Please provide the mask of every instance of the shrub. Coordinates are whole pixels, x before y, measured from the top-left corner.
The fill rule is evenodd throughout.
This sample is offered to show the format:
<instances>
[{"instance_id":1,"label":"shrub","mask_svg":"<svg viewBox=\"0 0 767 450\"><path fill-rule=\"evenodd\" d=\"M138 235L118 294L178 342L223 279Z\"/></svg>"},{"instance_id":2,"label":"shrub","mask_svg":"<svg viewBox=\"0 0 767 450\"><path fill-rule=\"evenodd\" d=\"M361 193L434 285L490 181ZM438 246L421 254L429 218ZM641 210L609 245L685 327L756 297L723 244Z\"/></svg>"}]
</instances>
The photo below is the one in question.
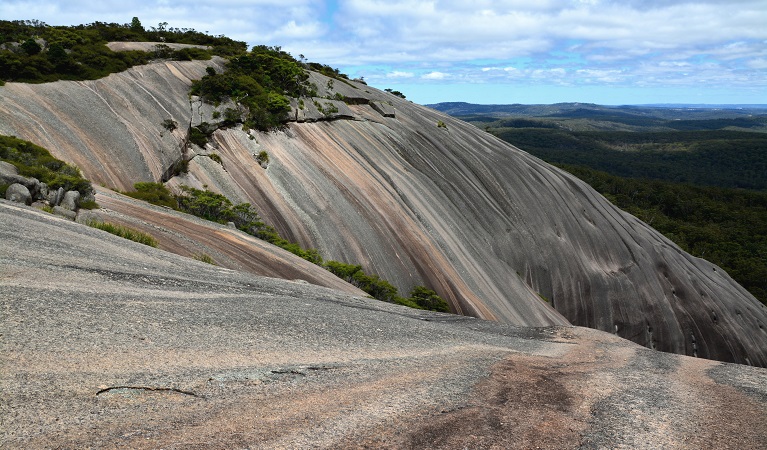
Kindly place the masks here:
<instances>
[{"instance_id":1,"label":"shrub","mask_svg":"<svg viewBox=\"0 0 767 450\"><path fill-rule=\"evenodd\" d=\"M176 199L166 187L161 183L145 182L134 183L135 192L126 192L125 195L157 205L164 206L175 209L178 207Z\"/></svg>"},{"instance_id":2,"label":"shrub","mask_svg":"<svg viewBox=\"0 0 767 450\"><path fill-rule=\"evenodd\" d=\"M170 172L171 172L172 176L176 176L188 173L189 169L189 160L182 158L175 162L171 168Z\"/></svg>"},{"instance_id":3,"label":"shrub","mask_svg":"<svg viewBox=\"0 0 767 450\"><path fill-rule=\"evenodd\" d=\"M224 112L224 125L231 126L242 122L242 114L238 109L234 108L226 108Z\"/></svg>"},{"instance_id":4,"label":"shrub","mask_svg":"<svg viewBox=\"0 0 767 450\"><path fill-rule=\"evenodd\" d=\"M178 126L177 122L172 119L168 118L170 119L165 119L162 123L162 127L171 132L175 130Z\"/></svg>"},{"instance_id":5,"label":"shrub","mask_svg":"<svg viewBox=\"0 0 767 450\"><path fill-rule=\"evenodd\" d=\"M264 165L268 165L269 161L269 157L268 153L264 150L261 150L256 157L257 162L261 165L264 166Z\"/></svg>"},{"instance_id":6,"label":"shrub","mask_svg":"<svg viewBox=\"0 0 767 450\"><path fill-rule=\"evenodd\" d=\"M193 258L199 261L209 264L213 265L217 265L213 259L212 258L212 257L204 253L199 253L194 255L193 254Z\"/></svg>"},{"instance_id":7,"label":"shrub","mask_svg":"<svg viewBox=\"0 0 767 450\"><path fill-rule=\"evenodd\" d=\"M230 200L224 196L207 190L201 190L185 186L181 186L183 194L177 197L179 209L202 218L219 223L226 223L230 221L234 221L235 216L232 210L232 204Z\"/></svg>"},{"instance_id":8,"label":"shrub","mask_svg":"<svg viewBox=\"0 0 767 450\"><path fill-rule=\"evenodd\" d=\"M79 206L82 210L83 209L89 210L98 209L99 207L98 203L94 200L87 200L85 201L81 201L79 202Z\"/></svg>"},{"instance_id":9,"label":"shrub","mask_svg":"<svg viewBox=\"0 0 767 450\"><path fill-rule=\"evenodd\" d=\"M207 145L209 136L213 133L208 133L206 129L202 127L202 125L190 128L189 133L189 142L203 148Z\"/></svg>"},{"instance_id":10,"label":"shrub","mask_svg":"<svg viewBox=\"0 0 767 450\"><path fill-rule=\"evenodd\" d=\"M424 309L443 312L450 312L449 306L446 301L439 296L436 292L423 286L416 286L411 290L409 299L420 307Z\"/></svg>"},{"instance_id":11,"label":"shrub","mask_svg":"<svg viewBox=\"0 0 767 450\"><path fill-rule=\"evenodd\" d=\"M325 263L325 268L338 277L358 287L376 299L388 302L393 303L398 299L397 294L397 289L387 281L382 279L376 275L369 275L364 272L360 265L353 265L331 260Z\"/></svg>"},{"instance_id":12,"label":"shrub","mask_svg":"<svg viewBox=\"0 0 767 450\"><path fill-rule=\"evenodd\" d=\"M123 226L107 222L95 221L88 221L87 225L110 233L129 240L153 247L157 247L157 241L151 236L145 233Z\"/></svg>"},{"instance_id":13,"label":"shrub","mask_svg":"<svg viewBox=\"0 0 767 450\"><path fill-rule=\"evenodd\" d=\"M84 178L79 169L53 157L46 149L14 137L0 136L0 159L15 165L22 176L36 178L40 181L46 183L50 189L62 188L66 191L71 190L76 190L84 197L94 194L91 182Z\"/></svg>"},{"instance_id":14,"label":"shrub","mask_svg":"<svg viewBox=\"0 0 767 450\"><path fill-rule=\"evenodd\" d=\"M221 157L216 153L209 153L211 154L207 155L209 158L215 162L219 163L218 164L223 166L223 163Z\"/></svg>"}]
</instances>

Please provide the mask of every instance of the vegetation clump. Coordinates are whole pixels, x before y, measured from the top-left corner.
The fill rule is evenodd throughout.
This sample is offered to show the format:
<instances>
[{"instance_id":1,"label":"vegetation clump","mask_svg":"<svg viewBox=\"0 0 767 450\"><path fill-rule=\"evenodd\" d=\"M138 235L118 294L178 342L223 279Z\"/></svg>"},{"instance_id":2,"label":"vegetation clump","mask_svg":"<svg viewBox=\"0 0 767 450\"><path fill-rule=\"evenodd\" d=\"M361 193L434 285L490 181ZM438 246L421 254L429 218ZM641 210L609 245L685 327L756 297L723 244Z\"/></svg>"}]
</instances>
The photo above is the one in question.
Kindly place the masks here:
<instances>
[{"instance_id":1,"label":"vegetation clump","mask_svg":"<svg viewBox=\"0 0 767 450\"><path fill-rule=\"evenodd\" d=\"M304 249L298 244L282 238L274 228L264 223L253 207L247 203L235 205L225 196L206 190L201 190L182 185L182 194L175 196L161 183L138 183L134 185L136 192L125 193L131 197L166 206L215 222L224 224L232 221L237 229L282 248L308 261L325 268L338 277L358 287L375 299L421 309L449 312L449 305L432 290L422 286L415 286L407 299L399 296L397 288L377 275L365 273L360 265L348 264L332 260L324 261L317 249Z\"/></svg>"},{"instance_id":2,"label":"vegetation clump","mask_svg":"<svg viewBox=\"0 0 767 450\"><path fill-rule=\"evenodd\" d=\"M401 92L397 90L394 90L390 88L385 89L385 91L403 99L406 99L406 96Z\"/></svg>"},{"instance_id":3,"label":"vegetation clump","mask_svg":"<svg viewBox=\"0 0 767 450\"><path fill-rule=\"evenodd\" d=\"M242 120L246 127L266 131L280 126L287 117L290 107L289 97L298 97L309 94L308 75L301 64L288 53L283 51L280 47L256 46L250 52L241 54L230 59L223 73L217 73L213 70L208 72L202 79L193 83L191 94L199 96L207 103L216 104L229 100L246 107L247 111L242 118L237 110L230 114L227 120L234 121Z\"/></svg>"},{"instance_id":4,"label":"vegetation clump","mask_svg":"<svg viewBox=\"0 0 767 450\"><path fill-rule=\"evenodd\" d=\"M204 253L198 253L194 255L193 254L193 258L199 261L212 265L217 265L216 263L211 256Z\"/></svg>"},{"instance_id":5,"label":"vegetation clump","mask_svg":"<svg viewBox=\"0 0 767 450\"><path fill-rule=\"evenodd\" d=\"M176 198L162 183L146 182L140 182L134 184L135 191L129 192L125 192L124 194L133 198L141 200L160 206L176 209L178 205Z\"/></svg>"},{"instance_id":6,"label":"vegetation clump","mask_svg":"<svg viewBox=\"0 0 767 450\"><path fill-rule=\"evenodd\" d=\"M121 225L117 225L109 222L95 221L86 222L88 226L102 230L123 238L131 240L152 247L157 247L157 241L151 236L145 233Z\"/></svg>"},{"instance_id":7,"label":"vegetation clump","mask_svg":"<svg viewBox=\"0 0 767 450\"><path fill-rule=\"evenodd\" d=\"M412 289L408 298L399 296L397 288L374 274L366 274L360 265L348 264L330 260L325 263L325 268L335 275L364 291L374 298L386 302L399 304L415 308L445 312L450 312L447 302L438 296L436 292L423 286L416 286Z\"/></svg>"},{"instance_id":8,"label":"vegetation clump","mask_svg":"<svg viewBox=\"0 0 767 450\"><path fill-rule=\"evenodd\" d=\"M84 197L93 196L93 188L90 182L83 177L79 169L53 157L48 150L33 143L9 136L0 136L0 159L16 166L20 175L35 178L44 183L51 189L63 188L65 191L76 190Z\"/></svg>"},{"instance_id":9,"label":"vegetation clump","mask_svg":"<svg viewBox=\"0 0 767 450\"><path fill-rule=\"evenodd\" d=\"M267 166L270 160L268 152L264 150L263 150L258 153L256 157L256 161L263 167Z\"/></svg>"},{"instance_id":10,"label":"vegetation clump","mask_svg":"<svg viewBox=\"0 0 767 450\"><path fill-rule=\"evenodd\" d=\"M221 157L216 153L211 153L207 155L209 159L210 159L219 164L223 166L223 162Z\"/></svg>"},{"instance_id":11,"label":"vegetation clump","mask_svg":"<svg viewBox=\"0 0 767 450\"><path fill-rule=\"evenodd\" d=\"M181 60L210 59L212 55L229 56L245 52L247 44L222 36L212 36L187 28L171 28L166 21L147 30L141 24L137 17L129 24L95 22L86 25L68 26L50 26L38 20L0 21L0 80L34 83L52 82L58 80L77 80L98 79L113 73L123 71L133 66L147 63L153 59L164 58ZM150 51L112 51L105 45L111 41L128 42L164 42ZM194 47L172 50L167 43L179 43L207 46L210 50Z\"/></svg>"},{"instance_id":12,"label":"vegetation clump","mask_svg":"<svg viewBox=\"0 0 767 450\"><path fill-rule=\"evenodd\" d=\"M170 119L165 119L161 124L163 128L170 132L172 132L176 129L178 128L178 123L172 119L168 118Z\"/></svg>"}]
</instances>

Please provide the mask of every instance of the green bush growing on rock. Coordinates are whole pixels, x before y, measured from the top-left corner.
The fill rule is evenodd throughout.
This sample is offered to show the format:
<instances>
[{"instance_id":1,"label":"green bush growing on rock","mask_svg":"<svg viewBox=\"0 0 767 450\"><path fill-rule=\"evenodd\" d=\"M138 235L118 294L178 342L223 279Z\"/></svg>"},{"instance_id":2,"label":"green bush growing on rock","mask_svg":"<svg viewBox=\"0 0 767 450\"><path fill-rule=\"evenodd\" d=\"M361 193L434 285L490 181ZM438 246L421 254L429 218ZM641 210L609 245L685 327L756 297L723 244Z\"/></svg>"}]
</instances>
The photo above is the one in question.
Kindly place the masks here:
<instances>
[{"instance_id":1,"label":"green bush growing on rock","mask_svg":"<svg viewBox=\"0 0 767 450\"><path fill-rule=\"evenodd\" d=\"M424 309L443 312L450 312L449 306L445 300L440 297L436 292L423 286L414 286L410 293L409 299L420 307Z\"/></svg>"},{"instance_id":2,"label":"green bush growing on rock","mask_svg":"<svg viewBox=\"0 0 767 450\"><path fill-rule=\"evenodd\" d=\"M123 226L114 224L109 222L94 221L90 221L86 224L91 227L99 229L129 240L153 247L157 247L157 241L151 236L145 233Z\"/></svg>"},{"instance_id":3,"label":"green bush growing on rock","mask_svg":"<svg viewBox=\"0 0 767 450\"><path fill-rule=\"evenodd\" d=\"M205 102L213 104L229 100L245 107L246 111L243 123L249 128L265 131L281 126L290 110L290 103L287 96L298 97L305 95L309 92L308 75L299 62L279 47L256 46L250 52L236 56L228 62L224 73L209 72L200 80L194 82L190 94L200 96Z\"/></svg>"},{"instance_id":4,"label":"green bush growing on rock","mask_svg":"<svg viewBox=\"0 0 767 450\"><path fill-rule=\"evenodd\" d=\"M168 189L161 183L145 182L134 183L135 192L126 192L125 195L157 205L176 209L178 206L176 199Z\"/></svg>"},{"instance_id":5,"label":"green bush growing on rock","mask_svg":"<svg viewBox=\"0 0 767 450\"><path fill-rule=\"evenodd\" d=\"M256 157L257 162L261 165L264 166L264 165L268 165L270 158L269 160L269 155L265 150L261 150Z\"/></svg>"},{"instance_id":6,"label":"green bush growing on rock","mask_svg":"<svg viewBox=\"0 0 767 450\"><path fill-rule=\"evenodd\" d=\"M214 261L212 257L204 253L198 253L194 255L193 254L193 258L199 261L212 265L217 265L215 261Z\"/></svg>"},{"instance_id":7,"label":"green bush growing on rock","mask_svg":"<svg viewBox=\"0 0 767 450\"><path fill-rule=\"evenodd\" d=\"M177 122L172 119L168 118L170 119L166 119L161 123L162 127L171 132L173 132L178 126Z\"/></svg>"},{"instance_id":8,"label":"green bush growing on rock","mask_svg":"<svg viewBox=\"0 0 767 450\"><path fill-rule=\"evenodd\" d=\"M216 153L210 153L208 156L207 154L208 158L209 158L220 165L224 166L223 165L223 162L220 156Z\"/></svg>"},{"instance_id":9,"label":"green bush growing on rock","mask_svg":"<svg viewBox=\"0 0 767 450\"><path fill-rule=\"evenodd\" d=\"M414 308L445 312L450 312L448 304L434 291L423 286L416 286L412 289L409 298L400 297L396 288L387 281L374 274L372 275L365 273L360 265L349 264L337 261L330 260L325 262L324 267L338 277L358 287L374 298L391 303L394 303Z\"/></svg>"},{"instance_id":10,"label":"green bush growing on rock","mask_svg":"<svg viewBox=\"0 0 767 450\"><path fill-rule=\"evenodd\" d=\"M213 132L206 122L204 122L197 126L189 128L189 142L203 148L207 145L209 139L212 135Z\"/></svg>"},{"instance_id":11,"label":"green bush growing on rock","mask_svg":"<svg viewBox=\"0 0 767 450\"><path fill-rule=\"evenodd\" d=\"M61 187L66 191L71 190L77 190L84 198L93 195L93 188L90 182L83 177L79 169L53 157L47 149L17 138L8 136L0 136L0 159L16 166L20 175L35 178L48 185L49 189L57 189Z\"/></svg>"}]
</instances>

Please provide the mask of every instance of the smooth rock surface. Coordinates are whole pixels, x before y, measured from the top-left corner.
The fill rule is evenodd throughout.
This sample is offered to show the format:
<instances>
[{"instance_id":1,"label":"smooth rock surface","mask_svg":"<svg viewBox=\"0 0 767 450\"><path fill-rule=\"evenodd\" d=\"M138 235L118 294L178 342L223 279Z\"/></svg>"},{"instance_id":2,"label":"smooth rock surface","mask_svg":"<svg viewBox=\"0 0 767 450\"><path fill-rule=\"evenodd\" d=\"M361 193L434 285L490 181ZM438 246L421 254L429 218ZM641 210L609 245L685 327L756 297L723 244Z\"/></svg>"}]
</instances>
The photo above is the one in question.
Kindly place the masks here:
<instances>
[{"instance_id":1,"label":"smooth rock surface","mask_svg":"<svg viewBox=\"0 0 767 450\"><path fill-rule=\"evenodd\" d=\"M29 208L0 201L0 306L4 318L0 322L0 448L371 448L398 449L525 448L592 449L602 448L679 449L724 448L763 449L767 444L767 370L656 352L603 332L577 327L522 328L465 317L414 310L312 285L253 276L170 254Z\"/></svg>"},{"instance_id":2,"label":"smooth rock surface","mask_svg":"<svg viewBox=\"0 0 767 450\"><path fill-rule=\"evenodd\" d=\"M206 185L237 202L250 202L283 236L306 247L318 248L325 258L362 264L366 270L392 282L404 293L417 284L431 287L450 303L455 312L517 325L543 326L572 323L611 332L648 347L676 353L761 366L767 366L767 309L719 268L689 255L645 224L618 209L579 180L466 123L360 83L335 81L312 73L320 97L355 99L348 107L355 119L291 123L282 131L249 134L237 129L219 130L210 142L226 168L198 157L191 161L189 174L168 184ZM189 82L204 75L206 66L221 67L219 60L203 62L162 62L139 67L100 80L29 85L8 83L0 89L0 130L49 148L56 157L77 165L95 183L127 190L137 181L156 181L181 156L183 132L165 133L160 124L169 116L181 124L204 119L212 109L188 99ZM268 170L261 168L252 156L256 145L271 155ZM397 117L385 117L370 104L391 102Z\"/></svg>"}]
</instances>

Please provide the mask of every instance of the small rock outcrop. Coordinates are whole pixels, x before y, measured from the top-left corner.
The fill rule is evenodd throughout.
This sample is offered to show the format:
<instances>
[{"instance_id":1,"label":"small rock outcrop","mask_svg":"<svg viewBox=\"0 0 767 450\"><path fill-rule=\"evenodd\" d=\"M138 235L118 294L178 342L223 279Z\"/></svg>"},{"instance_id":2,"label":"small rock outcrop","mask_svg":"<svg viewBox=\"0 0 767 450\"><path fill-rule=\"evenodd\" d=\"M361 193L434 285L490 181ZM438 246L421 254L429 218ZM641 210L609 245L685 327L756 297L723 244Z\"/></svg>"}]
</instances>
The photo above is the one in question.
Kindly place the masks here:
<instances>
[{"instance_id":1,"label":"small rock outcrop","mask_svg":"<svg viewBox=\"0 0 767 450\"><path fill-rule=\"evenodd\" d=\"M86 201L96 199L92 193L83 198L79 192L74 190L65 192L63 187L50 191L46 183L41 182L35 178L19 175L18 170L14 165L0 160L0 184L8 184L5 194L5 200L41 207L47 205L53 208L53 212L58 215L72 220L76 218L79 207L82 200Z\"/></svg>"},{"instance_id":2,"label":"small rock outcrop","mask_svg":"<svg viewBox=\"0 0 767 450\"><path fill-rule=\"evenodd\" d=\"M61 207L66 209L70 211L76 211L78 207L80 199L80 193L77 191L67 191L64 195L62 200L60 204Z\"/></svg>"},{"instance_id":3,"label":"small rock outcrop","mask_svg":"<svg viewBox=\"0 0 767 450\"><path fill-rule=\"evenodd\" d=\"M384 117L395 118L395 108L387 103L381 102L371 102L370 104L374 110L380 113Z\"/></svg>"},{"instance_id":4,"label":"small rock outcrop","mask_svg":"<svg viewBox=\"0 0 767 450\"><path fill-rule=\"evenodd\" d=\"M32 204L32 196L28 188L21 184L17 183L13 183L8 187L6 191L5 198L10 201L21 203L28 205Z\"/></svg>"},{"instance_id":5,"label":"small rock outcrop","mask_svg":"<svg viewBox=\"0 0 767 450\"><path fill-rule=\"evenodd\" d=\"M57 188L59 189L53 191L49 191L48 195L46 198L51 206L58 206L62 200L64 195L64 191L62 187Z\"/></svg>"}]
</instances>

